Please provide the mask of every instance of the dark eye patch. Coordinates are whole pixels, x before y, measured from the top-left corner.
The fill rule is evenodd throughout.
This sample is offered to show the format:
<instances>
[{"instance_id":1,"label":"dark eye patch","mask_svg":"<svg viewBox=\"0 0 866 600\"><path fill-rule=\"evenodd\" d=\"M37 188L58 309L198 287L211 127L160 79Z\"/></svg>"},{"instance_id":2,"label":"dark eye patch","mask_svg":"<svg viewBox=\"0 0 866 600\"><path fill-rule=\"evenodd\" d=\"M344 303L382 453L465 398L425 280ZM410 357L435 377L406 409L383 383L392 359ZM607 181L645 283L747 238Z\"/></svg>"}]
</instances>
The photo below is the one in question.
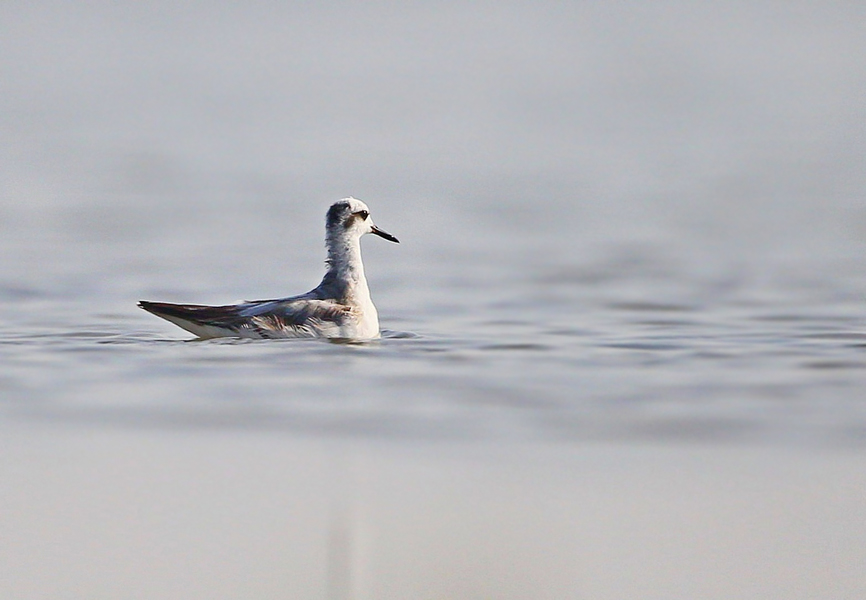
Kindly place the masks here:
<instances>
[{"instance_id":1,"label":"dark eye patch","mask_svg":"<svg viewBox=\"0 0 866 600\"><path fill-rule=\"evenodd\" d=\"M361 210L356 212L350 213L342 225L347 229L351 226L353 222L356 218L360 218L362 220L366 220L369 215L369 212L365 210Z\"/></svg>"},{"instance_id":2,"label":"dark eye patch","mask_svg":"<svg viewBox=\"0 0 866 600\"><path fill-rule=\"evenodd\" d=\"M341 201L333 204L328 211L326 218L326 223L328 227L332 227L341 222L341 218L349 208L350 206L348 202Z\"/></svg>"}]
</instances>

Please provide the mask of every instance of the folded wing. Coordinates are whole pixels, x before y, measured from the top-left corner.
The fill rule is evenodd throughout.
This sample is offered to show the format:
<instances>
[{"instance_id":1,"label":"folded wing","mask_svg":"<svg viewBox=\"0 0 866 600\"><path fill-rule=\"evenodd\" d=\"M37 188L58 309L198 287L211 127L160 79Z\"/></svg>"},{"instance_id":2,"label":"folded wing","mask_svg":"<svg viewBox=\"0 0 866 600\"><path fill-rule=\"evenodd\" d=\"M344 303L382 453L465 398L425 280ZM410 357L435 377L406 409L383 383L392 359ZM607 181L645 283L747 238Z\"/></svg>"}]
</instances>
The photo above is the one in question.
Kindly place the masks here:
<instances>
[{"instance_id":1,"label":"folded wing","mask_svg":"<svg viewBox=\"0 0 866 600\"><path fill-rule=\"evenodd\" d=\"M351 315L350 308L335 301L299 297L279 300L269 300L222 306L191 305L141 301L138 306L155 315L165 319L200 337L206 338L230 335L253 338L320 337L340 337L340 328Z\"/></svg>"}]
</instances>

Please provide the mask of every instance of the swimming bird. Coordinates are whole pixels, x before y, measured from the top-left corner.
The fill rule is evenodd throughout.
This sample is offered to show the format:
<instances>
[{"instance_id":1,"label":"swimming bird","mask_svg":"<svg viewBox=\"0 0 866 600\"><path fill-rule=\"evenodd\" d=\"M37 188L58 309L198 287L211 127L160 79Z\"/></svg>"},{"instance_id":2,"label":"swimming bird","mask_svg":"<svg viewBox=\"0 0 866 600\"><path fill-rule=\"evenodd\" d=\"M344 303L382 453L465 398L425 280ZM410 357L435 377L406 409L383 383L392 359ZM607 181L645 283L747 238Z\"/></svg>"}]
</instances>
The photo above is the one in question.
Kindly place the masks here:
<instances>
[{"instance_id":1,"label":"swimming bird","mask_svg":"<svg viewBox=\"0 0 866 600\"><path fill-rule=\"evenodd\" d=\"M367 204L350 196L331 205L326 216L327 270L320 284L308 293L282 299L247 301L235 305L217 306L194 305L141 301L138 306L155 315L171 322L201 338L228 337L256 338L260 339L310 337L354 339L370 339L380 337L378 315L370 295L361 256L360 237L370 233L399 244L397 238L374 225Z\"/></svg>"}]
</instances>

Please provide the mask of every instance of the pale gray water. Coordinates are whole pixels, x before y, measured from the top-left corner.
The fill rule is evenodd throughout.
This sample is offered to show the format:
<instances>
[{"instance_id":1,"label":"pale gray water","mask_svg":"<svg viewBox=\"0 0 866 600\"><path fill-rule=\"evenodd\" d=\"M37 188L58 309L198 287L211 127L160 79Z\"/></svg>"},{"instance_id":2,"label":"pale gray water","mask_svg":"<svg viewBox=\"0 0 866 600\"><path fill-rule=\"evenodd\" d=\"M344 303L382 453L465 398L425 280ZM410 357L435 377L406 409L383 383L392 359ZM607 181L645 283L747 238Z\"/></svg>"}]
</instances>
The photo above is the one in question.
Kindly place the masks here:
<instances>
[{"instance_id":1,"label":"pale gray water","mask_svg":"<svg viewBox=\"0 0 866 600\"><path fill-rule=\"evenodd\" d=\"M562 443L564 456L586 442L776 445L861 454L866 435L866 114L866 14L855 4L732 3L722 8L671 1L656 5L548 4L278 7L270 4L155 6L4 4L0 11L0 418L4 430L115 432L149 435L245 434L394 443ZM332 201L351 194L368 202L377 224L400 238L400 246L365 238L364 260L385 337L367 346L313 341L199 341L134 307L138 299L217 304L303 293L322 277L324 212Z\"/></svg>"}]
</instances>

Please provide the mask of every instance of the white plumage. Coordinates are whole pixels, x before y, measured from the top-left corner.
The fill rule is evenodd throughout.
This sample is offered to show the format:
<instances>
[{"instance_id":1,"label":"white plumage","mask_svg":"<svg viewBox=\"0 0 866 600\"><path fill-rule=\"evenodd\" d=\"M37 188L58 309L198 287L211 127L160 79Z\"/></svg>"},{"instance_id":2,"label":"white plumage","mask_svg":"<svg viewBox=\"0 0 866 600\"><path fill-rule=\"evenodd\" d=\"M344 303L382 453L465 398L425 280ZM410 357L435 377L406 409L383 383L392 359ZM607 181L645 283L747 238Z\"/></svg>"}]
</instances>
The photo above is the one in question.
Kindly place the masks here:
<instances>
[{"instance_id":1,"label":"white plumage","mask_svg":"<svg viewBox=\"0 0 866 600\"><path fill-rule=\"evenodd\" d=\"M140 307L202 338L225 337L269 338L312 337L358 339L378 338L380 334L377 311L371 299L361 256L360 239L364 234L372 233L399 244L398 239L373 225L367 205L356 198L347 198L334 203L327 212L326 220L327 270L320 284L308 293L282 299L251 301L225 306L190 305L143 301L139 302Z\"/></svg>"}]
</instances>

